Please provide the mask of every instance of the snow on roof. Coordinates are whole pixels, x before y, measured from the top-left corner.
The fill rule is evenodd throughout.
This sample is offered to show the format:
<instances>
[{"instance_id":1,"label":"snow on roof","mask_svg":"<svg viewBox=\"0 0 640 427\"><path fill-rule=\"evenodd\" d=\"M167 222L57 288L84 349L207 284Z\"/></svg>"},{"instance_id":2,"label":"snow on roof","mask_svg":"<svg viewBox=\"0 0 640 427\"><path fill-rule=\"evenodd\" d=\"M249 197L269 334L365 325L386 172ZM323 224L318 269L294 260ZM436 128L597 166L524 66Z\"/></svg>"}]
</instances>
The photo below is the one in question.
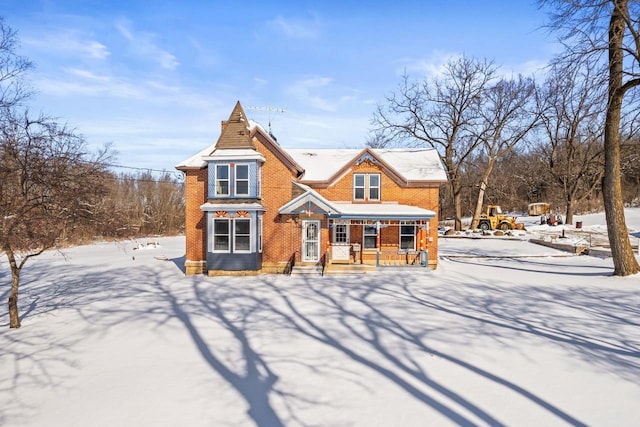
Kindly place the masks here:
<instances>
[{"instance_id":1,"label":"snow on roof","mask_svg":"<svg viewBox=\"0 0 640 427\"><path fill-rule=\"evenodd\" d=\"M396 172L409 181L446 181L446 174L436 150L426 149L397 148L395 149L370 149L373 153L386 163ZM305 169L303 181L327 181L337 173L348 163L353 161L364 149L286 149L292 158Z\"/></svg>"},{"instance_id":2,"label":"snow on roof","mask_svg":"<svg viewBox=\"0 0 640 427\"><path fill-rule=\"evenodd\" d=\"M223 149L215 150L216 146L216 142L178 164L175 167L180 170L185 169L197 169L206 167L208 158L219 157L222 161L222 156L229 154L233 154L235 158L239 158L235 154L242 156L244 152L251 152L254 157L244 157L247 158L256 158L256 151L248 149ZM268 135L262 126L253 120L249 120L248 130L253 131L255 127L261 129L265 135ZM259 157L258 158L264 161L264 157L258 153Z\"/></svg>"},{"instance_id":3,"label":"snow on roof","mask_svg":"<svg viewBox=\"0 0 640 427\"><path fill-rule=\"evenodd\" d=\"M203 158L211 153L212 153L215 148L215 143L186 159L174 167L179 170L188 169L197 169L206 167L207 163Z\"/></svg>"},{"instance_id":4,"label":"snow on roof","mask_svg":"<svg viewBox=\"0 0 640 427\"><path fill-rule=\"evenodd\" d=\"M369 149L377 156L403 178L409 181L446 181L447 177L437 152L433 149L419 148L394 148L390 149ZM346 165L355 160L358 155L362 153L365 149L286 149L281 149L304 169L303 181L327 181L333 177ZM176 166L177 169L205 168L208 160L239 158L256 158L256 152L249 149L215 149L215 143L185 160ZM260 129L264 134L268 135L262 126L253 120L249 120L249 130ZM258 158L265 160L260 154Z\"/></svg>"},{"instance_id":5,"label":"snow on roof","mask_svg":"<svg viewBox=\"0 0 640 427\"><path fill-rule=\"evenodd\" d=\"M378 156L408 180L426 180L447 181L447 176L437 151L433 149L414 149L410 148L402 149L372 149Z\"/></svg>"},{"instance_id":6,"label":"snow on roof","mask_svg":"<svg viewBox=\"0 0 640 427\"><path fill-rule=\"evenodd\" d=\"M216 149L209 155L203 156L203 160L227 160L234 161L249 160L253 160L257 159L265 162L264 156L259 152L255 150L249 149Z\"/></svg>"},{"instance_id":7,"label":"snow on roof","mask_svg":"<svg viewBox=\"0 0 640 427\"><path fill-rule=\"evenodd\" d=\"M432 218L436 216L435 212L414 206L391 203L382 203L370 204L343 202L333 202L333 204L340 212L340 216L346 218L356 218L361 216L370 219L389 217L398 218L403 217L412 218L417 217L428 218Z\"/></svg>"}]
</instances>

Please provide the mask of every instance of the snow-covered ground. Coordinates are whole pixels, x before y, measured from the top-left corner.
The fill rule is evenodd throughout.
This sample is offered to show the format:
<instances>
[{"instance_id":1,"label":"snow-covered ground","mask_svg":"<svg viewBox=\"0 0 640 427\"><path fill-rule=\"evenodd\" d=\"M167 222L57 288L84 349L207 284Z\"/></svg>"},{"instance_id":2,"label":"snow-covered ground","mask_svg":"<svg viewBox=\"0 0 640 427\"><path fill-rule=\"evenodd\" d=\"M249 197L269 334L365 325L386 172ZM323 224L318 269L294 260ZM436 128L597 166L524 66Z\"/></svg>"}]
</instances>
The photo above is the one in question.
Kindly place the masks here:
<instances>
[{"instance_id":1,"label":"snow-covered ground","mask_svg":"<svg viewBox=\"0 0 640 427\"><path fill-rule=\"evenodd\" d=\"M30 261L24 271L21 297L22 329L9 331L5 301L0 307L0 426L423 426L470 425L551 426L560 425L637 426L640 415L640 277L612 277L612 259L571 255L519 239L440 239L440 268L385 271L366 275L329 276L185 277L182 270L184 238L156 238L150 246L145 240L98 244L66 250L65 256L52 251ZM7 299L9 275L5 259L0 264L1 301ZM602 215L581 217L584 229L603 227ZM629 230L640 230L640 210L628 211Z\"/></svg>"}]
</instances>

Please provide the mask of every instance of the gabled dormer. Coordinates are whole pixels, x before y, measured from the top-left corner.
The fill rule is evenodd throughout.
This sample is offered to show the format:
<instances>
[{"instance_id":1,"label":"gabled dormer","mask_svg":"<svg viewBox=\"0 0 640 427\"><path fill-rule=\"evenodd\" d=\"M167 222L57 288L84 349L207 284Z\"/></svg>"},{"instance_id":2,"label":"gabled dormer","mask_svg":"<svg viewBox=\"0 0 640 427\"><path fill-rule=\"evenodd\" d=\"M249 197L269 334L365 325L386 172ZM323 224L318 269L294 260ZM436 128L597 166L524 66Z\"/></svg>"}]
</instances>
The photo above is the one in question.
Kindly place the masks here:
<instances>
[{"instance_id":1,"label":"gabled dormer","mask_svg":"<svg viewBox=\"0 0 640 427\"><path fill-rule=\"evenodd\" d=\"M228 120L222 122L221 134L216 143L214 150L203 158L208 163L208 199L218 201L244 199L261 199L261 166L265 160L263 155L257 151L252 137L248 121L240 103L237 102Z\"/></svg>"}]
</instances>

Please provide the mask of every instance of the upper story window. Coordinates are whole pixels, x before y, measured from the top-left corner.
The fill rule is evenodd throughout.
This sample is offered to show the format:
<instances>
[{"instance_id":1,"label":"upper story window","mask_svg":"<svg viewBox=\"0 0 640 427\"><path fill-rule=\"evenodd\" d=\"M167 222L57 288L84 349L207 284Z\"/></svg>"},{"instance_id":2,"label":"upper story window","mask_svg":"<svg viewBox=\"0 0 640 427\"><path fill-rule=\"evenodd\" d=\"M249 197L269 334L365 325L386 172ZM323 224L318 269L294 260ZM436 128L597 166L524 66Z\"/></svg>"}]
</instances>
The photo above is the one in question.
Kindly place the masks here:
<instances>
[{"instance_id":1,"label":"upper story window","mask_svg":"<svg viewBox=\"0 0 640 427\"><path fill-rule=\"evenodd\" d=\"M240 195L249 196L249 166L246 164L235 165L235 194Z\"/></svg>"},{"instance_id":2,"label":"upper story window","mask_svg":"<svg viewBox=\"0 0 640 427\"><path fill-rule=\"evenodd\" d=\"M260 172L261 168L255 163L247 162L245 163L225 162L216 163L210 164L210 170L209 193L211 198L253 198L260 197Z\"/></svg>"},{"instance_id":3,"label":"upper story window","mask_svg":"<svg viewBox=\"0 0 640 427\"><path fill-rule=\"evenodd\" d=\"M215 192L216 196L229 196L229 164L218 164L215 168Z\"/></svg>"},{"instance_id":4,"label":"upper story window","mask_svg":"<svg viewBox=\"0 0 640 427\"><path fill-rule=\"evenodd\" d=\"M380 174L375 173L369 174L358 173L353 175L354 179L353 184L353 199L356 201L380 201Z\"/></svg>"}]
</instances>

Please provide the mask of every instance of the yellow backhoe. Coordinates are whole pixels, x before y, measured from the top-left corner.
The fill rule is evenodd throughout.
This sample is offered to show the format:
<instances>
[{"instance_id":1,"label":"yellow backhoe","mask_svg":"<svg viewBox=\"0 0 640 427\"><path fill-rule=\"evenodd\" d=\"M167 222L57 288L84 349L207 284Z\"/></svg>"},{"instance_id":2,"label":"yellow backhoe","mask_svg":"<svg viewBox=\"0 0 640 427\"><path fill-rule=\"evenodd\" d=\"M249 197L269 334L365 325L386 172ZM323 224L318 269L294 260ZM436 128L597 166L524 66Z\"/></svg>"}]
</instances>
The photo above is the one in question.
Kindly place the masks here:
<instances>
[{"instance_id":1,"label":"yellow backhoe","mask_svg":"<svg viewBox=\"0 0 640 427\"><path fill-rule=\"evenodd\" d=\"M503 215L501 207L496 205L490 205L486 207L486 212L480 215L478 226L482 231L495 230L497 229L505 231L518 228L516 221L516 217Z\"/></svg>"}]
</instances>

